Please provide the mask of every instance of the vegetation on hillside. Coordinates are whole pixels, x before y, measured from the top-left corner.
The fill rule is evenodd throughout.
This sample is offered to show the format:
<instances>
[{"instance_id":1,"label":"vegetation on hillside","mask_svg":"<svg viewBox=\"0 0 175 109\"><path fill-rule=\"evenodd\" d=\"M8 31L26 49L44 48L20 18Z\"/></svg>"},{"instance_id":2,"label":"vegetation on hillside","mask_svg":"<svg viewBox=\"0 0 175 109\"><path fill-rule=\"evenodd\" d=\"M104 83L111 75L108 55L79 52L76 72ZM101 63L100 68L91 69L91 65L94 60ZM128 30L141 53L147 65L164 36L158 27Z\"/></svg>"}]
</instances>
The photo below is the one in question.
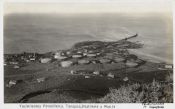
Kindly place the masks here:
<instances>
[{"instance_id":1,"label":"vegetation on hillside","mask_svg":"<svg viewBox=\"0 0 175 109\"><path fill-rule=\"evenodd\" d=\"M118 89L110 89L110 93L109 93L105 96L104 97L99 99L98 102L105 103L172 103L173 101L173 85L170 83L162 83L155 81L151 82L153 83L145 84L147 83L143 84L135 83L135 84L124 86L122 86Z\"/></svg>"}]
</instances>

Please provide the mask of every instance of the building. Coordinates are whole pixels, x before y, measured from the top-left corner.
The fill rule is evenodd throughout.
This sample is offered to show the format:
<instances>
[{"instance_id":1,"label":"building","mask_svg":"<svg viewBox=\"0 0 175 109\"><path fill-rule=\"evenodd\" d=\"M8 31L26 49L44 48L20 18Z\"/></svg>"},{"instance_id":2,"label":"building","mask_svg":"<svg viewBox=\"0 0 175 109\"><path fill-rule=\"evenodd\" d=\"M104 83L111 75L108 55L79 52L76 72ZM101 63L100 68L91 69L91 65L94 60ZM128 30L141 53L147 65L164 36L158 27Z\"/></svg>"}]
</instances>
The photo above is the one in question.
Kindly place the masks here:
<instances>
[{"instance_id":1,"label":"building","mask_svg":"<svg viewBox=\"0 0 175 109\"><path fill-rule=\"evenodd\" d=\"M15 80L10 80L9 83L11 85L16 85L17 81Z\"/></svg>"},{"instance_id":2,"label":"building","mask_svg":"<svg viewBox=\"0 0 175 109\"><path fill-rule=\"evenodd\" d=\"M173 69L173 65L169 64L165 64L164 68L165 67L167 69Z\"/></svg>"},{"instance_id":3,"label":"building","mask_svg":"<svg viewBox=\"0 0 175 109\"><path fill-rule=\"evenodd\" d=\"M17 65L19 63L17 62L9 62L10 64Z\"/></svg>"},{"instance_id":4,"label":"building","mask_svg":"<svg viewBox=\"0 0 175 109\"><path fill-rule=\"evenodd\" d=\"M15 80L11 80L7 83L9 84L6 84L6 87L10 87L9 88L17 84L17 81Z\"/></svg>"},{"instance_id":5,"label":"building","mask_svg":"<svg viewBox=\"0 0 175 109\"><path fill-rule=\"evenodd\" d=\"M30 58L30 61L35 61L35 58Z\"/></svg>"},{"instance_id":6,"label":"building","mask_svg":"<svg viewBox=\"0 0 175 109\"><path fill-rule=\"evenodd\" d=\"M101 64L102 63L110 63L112 61L108 59L103 59L105 58L99 60Z\"/></svg>"},{"instance_id":7,"label":"building","mask_svg":"<svg viewBox=\"0 0 175 109\"><path fill-rule=\"evenodd\" d=\"M37 78L37 81L38 83L46 81L45 80L45 78L43 77L41 78Z\"/></svg>"},{"instance_id":8,"label":"building","mask_svg":"<svg viewBox=\"0 0 175 109\"><path fill-rule=\"evenodd\" d=\"M76 54L71 56L73 57L71 58L81 58L83 56L80 54Z\"/></svg>"},{"instance_id":9,"label":"building","mask_svg":"<svg viewBox=\"0 0 175 109\"><path fill-rule=\"evenodd\" d=\"M61 67L68 67L72 65L74 63L71 61L63 61L59 64L61 64Z\"/></svg>"},{"instance_id":10,"label":"building","mask_svg":"<svg viewBox=\"0 0 175 109\"><path fill-rule=\"evenodd\" d=\"M108 73L107 77L112 78L114 78L114 74L110 73Z\"/></svg>"},{"instance_id":11,"label":"building","mask_svg":"<svg viewBox=\"0 0 175 109\"><path fill-rule=\"evenodd\" d=\"M93 74L95 75L99 75L101 73L98 71L94 71Z\"/></svg>"},{"instance_id":12,"label":"building","mask_svg":"<svg viewBox=\"0 0 175 109\"><path fill-rule=\"evenodd\" d=\"M69 72L72 74L74 74L74 71L72 70Z\"/></svg>"},{"instance_id":13,"label":"building","mask_svg":"<svg viewBox=\"0 0 175 109\"><path fill-rule=\"evenodd\" d=\"M21 68L17 65L15 65L14 68L16 69Z\"/></svg>"},{"instance_id":14,"label":"building","mask_svg":"<svg viewBox=\"0 0 175 109\"><path fill-rule=\"evenodd\" d=\"M138 65L138 63L130 61L126 61L126 66L130 67L134 67Z\"/></svg>"},{"instance_id":15,"label":"building","mask_svg":"<svg viewBox=\"0 0 175 109\"><path fill-rule=\"evenodd\" d=\"M128 77L124 77L123 80L124 82L125 80L125 82L129 80Z\"/></svg>"},{"instance_id":16,"label":"building","mask_svg":"<svg viewBox=\"0 0 175 109\"><path fill-rule=\"evenodd\" d=\"M90 62L87 60L79 60L78 63L81 64L88 64Z\"/></svg>"},{"instance_id":17,"label":"building","mask_svg":"<svg viewBox=\"0 0 175 109\"><path fill-rule=\"evenodd\" d=\"M85 77L86 79L90 78L90 76L86 75Z\"/></svg>"},{"instance_id":18,"label":"building","mask_svg":"<svg viewBox=\"0 0 175 109\"><path fill-rule=\"evenodd\" d=\"M93 60L91 61L93 64L97 64L99 62L97 60Z\"/></svg>"},{"instance_id":19,"label":"building","mask_svg":"<svg viewBox=\"0 0 175 109\"><path fill-rule=\"evenodd\" d=\"M62 59L67 59L68 57L67 56L63 56L61 52L56 52L54 56L55 59L64 60Z\"/></svg>"},{"instance_id":20,"label":"building","mask_svg":"<svg viewBox=\"0 0 175 109\"><path fill-rule=\"evenodd\" d=\"M42 63L47 63L51 61L51 58L43 58L39 61Z\"/></svg>"},{"instance_id":21,"label":"building","mask_svg":"<svg viewBox=\"0 0 175 109\"><path fill-rule=\"evenodd\" d=\"M6 64L8 63L4 62L4 66L8 65Z\"/></svg>"},{"instance_id":22,"label":"building","mask_svg":"<svg viewBox=\"0 0 175 109\"><path fill-rule=\"evenodd\" d=\"M87 56L87 53L83 53L83 56Z\"/></svg>"},{"instance_id":23,"label":"building","mask_svg":"<svg viewBox=\"0 0 175 109\"><path fill-rule=\"evenodd\" d=\"M27 63L31 61L27 59L25 60Z\"/></svg>"},{"instance_id":24,"label":"building","mask_svg":"<svg viewBox=\"0 0 175 109\"><path fill-rule=\"evenodd\" d=\"M90 57L95 57L96 55L97 54L89 53L85 56Z\"/></svg>"}]
</instances>

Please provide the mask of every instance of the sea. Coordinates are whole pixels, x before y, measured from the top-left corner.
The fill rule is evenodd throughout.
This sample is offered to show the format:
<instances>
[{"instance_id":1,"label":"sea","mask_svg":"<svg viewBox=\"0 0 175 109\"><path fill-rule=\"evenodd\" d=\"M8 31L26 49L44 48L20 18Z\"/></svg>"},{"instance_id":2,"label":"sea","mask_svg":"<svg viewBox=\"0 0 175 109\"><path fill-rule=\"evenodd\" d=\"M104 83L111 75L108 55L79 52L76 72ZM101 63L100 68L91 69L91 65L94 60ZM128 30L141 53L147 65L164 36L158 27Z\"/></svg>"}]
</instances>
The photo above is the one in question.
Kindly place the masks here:
<instances>
[{"instance_id":1,"label":"sea","mask_svg":"<svg viewBox=\"0 0 175 109\"><path fill-rule=\"evenodd\" d=\"M74 45L75 43L83 41L97 41L95 40L104 41L116 41L128 37L137 33L138 37L130 41L136 41L140 43L144 44L143 48L132 50L131 51L146 59L153 61L164 62L172 64L173 62L173 21L171 15L167 15L154 13L150 14L149 13L145 14L137 13L133 14L111 13L87 14L83 13L79 14L50 14L14 13L12 14L4 15L4 53L6 54L28 52L37 52L42 53L60 50L67 49Z\"/></svg>"}]
</instances>

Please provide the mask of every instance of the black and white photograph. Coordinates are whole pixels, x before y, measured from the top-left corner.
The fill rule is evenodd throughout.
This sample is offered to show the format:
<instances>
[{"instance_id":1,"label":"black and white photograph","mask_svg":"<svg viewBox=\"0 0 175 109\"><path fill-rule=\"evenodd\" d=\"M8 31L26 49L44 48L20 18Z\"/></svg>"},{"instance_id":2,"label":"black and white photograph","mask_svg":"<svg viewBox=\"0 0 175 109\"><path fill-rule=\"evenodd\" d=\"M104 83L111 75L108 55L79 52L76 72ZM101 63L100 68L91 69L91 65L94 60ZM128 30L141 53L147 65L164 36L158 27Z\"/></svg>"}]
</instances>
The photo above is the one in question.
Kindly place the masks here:
<instances>
[{"instance_id":1,"label":"black and white photograph","mask_svg":"<svg viewBox=\"0 0 175 109\"><path fill-rule=\"evenodd\" d=\"M4 91L3 100L5 104L14 103L12 104L23 103L174 103L173 91L173 33L173 13L171 0L117 0L114 2L103 2L99 3L83 2L71 2L67 3L63 2L58 3L48 2L4 2L3 11L3 70L2 74Z\"/></svg>"}]
</instances>

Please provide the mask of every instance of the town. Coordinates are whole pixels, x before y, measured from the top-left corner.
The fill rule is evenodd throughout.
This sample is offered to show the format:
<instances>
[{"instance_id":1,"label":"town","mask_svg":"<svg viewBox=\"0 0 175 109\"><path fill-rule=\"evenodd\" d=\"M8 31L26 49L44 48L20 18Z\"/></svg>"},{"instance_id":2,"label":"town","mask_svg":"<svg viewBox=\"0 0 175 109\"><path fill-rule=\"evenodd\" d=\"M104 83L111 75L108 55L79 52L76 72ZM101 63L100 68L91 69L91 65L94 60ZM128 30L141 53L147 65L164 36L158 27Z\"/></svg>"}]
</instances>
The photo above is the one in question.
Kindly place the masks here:
<instances>
[{"instance_id":1,"label":"town","mask_svg":"<svg viewBox=\"0 0 175 109\"><path fill-rule=\"evenodd\" d=\"M42 54L36 53L29 53L25 52L20 54L4 54L5 85L5 89L8 96L5 97L6 102L17 102L20 98L22 103L26 99L25 95L31 93L43 90L49 93L55 90L80 90L86 91L94 93L104 93L100 91L95 92L91 89L98 88L95 90L106 90L112 87L117 87L122 84L136 82L143 83L147 82L151 82L155 79L161 82L172 82L172 77L167 78L166 79L167 75L172 75L173 65L164 63L155 63L144 60L136 55L129 52L128 49L139 49L143 47L142 43L127 41L131 38L127 38L117 41L108 42L96 41L87 41L76 43L72 48L65 50L59 50L54 52L50 52ZM90 81L100 83L99 85L94 84L88 90L89 85L91 85ZM16 93L16 98L11 99L13 98L9 95ZM79 85L82 81L87 85L83 86ZM24 93L23 94L16 92L21 89ZM76 82L74 83L75 87L71 86L71 82ZM32 87L27 90L25 85ZM74 81L78 78L79 82ZM64 83L68 83L65 86ZM60 87L59 89L56 87ZM104 84L102 83L107 82ZM110 84L107 83L110 82Z\"/></svg>"}]
</instances>

